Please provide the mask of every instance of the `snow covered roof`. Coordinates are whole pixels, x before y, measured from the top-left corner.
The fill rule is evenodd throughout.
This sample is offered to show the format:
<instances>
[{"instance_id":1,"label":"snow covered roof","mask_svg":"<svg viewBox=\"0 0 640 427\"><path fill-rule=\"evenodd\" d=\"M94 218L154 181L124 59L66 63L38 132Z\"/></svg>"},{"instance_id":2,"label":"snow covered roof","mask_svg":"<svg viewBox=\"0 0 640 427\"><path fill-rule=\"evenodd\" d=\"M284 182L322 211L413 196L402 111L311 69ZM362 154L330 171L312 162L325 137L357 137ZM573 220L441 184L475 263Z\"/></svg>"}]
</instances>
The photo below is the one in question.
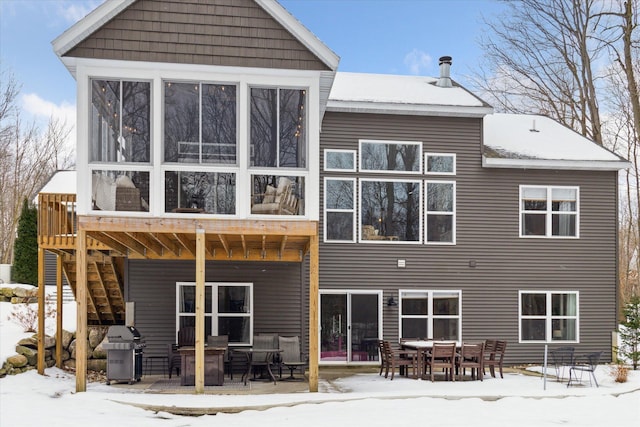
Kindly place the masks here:
<instances>
[{"instance_id":1,"label":"snow covered roof","mask_svg":"<svg viewBox=\"0 0 640 427\"><path fill-rule=\"evenodd\" d=\"M42 188L38 193L63 194L76 194L77 190L76 179L76 170L57 170L47 183Z\"/></svg>"},{"instance_id":2,"label":"snow covered roof","mask_svg":"<svg viewBox=\"0 0 640 427\"><path fill-rule=\"evenodd\" d=\"M492 108L470 92L455 83L453 87L439 87L435 85L437 78L421 76L391 75L337 72L327 106L327 111L396 114L431 115L477 117L481 117L492 112Z\"/></svg>"},{"instance_id":3,"label":"snow covered roof","mask_svg":"<svg viewBox=\"0 0 640 427\"><path fill-rule=\"evenodd\" d=\"M484 136L483 167L508 168L569 169L604 170L616 170L628 168L630 164L626 160L550 118L538 115L514 114L492 114L484 116Z\"/></svg>"}]
</instances>

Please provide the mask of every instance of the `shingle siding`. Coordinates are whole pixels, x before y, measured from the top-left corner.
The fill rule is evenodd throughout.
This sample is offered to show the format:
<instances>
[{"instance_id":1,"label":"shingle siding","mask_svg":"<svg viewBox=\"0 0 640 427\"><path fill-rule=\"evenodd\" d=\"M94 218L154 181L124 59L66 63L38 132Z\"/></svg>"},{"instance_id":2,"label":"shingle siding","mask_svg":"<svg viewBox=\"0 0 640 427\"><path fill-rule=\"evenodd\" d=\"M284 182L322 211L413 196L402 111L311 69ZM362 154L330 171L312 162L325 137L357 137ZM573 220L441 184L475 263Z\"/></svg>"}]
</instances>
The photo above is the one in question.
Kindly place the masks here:
<instances>
[{"instance_id":1,"label":"shingle siding","mask_svg":"<svg viewBox=\"0 0 640 427\"><path fill-rule=\"evenodd\" d=\"M169 1L141 0L134 3L63 56L103 59L229 66L314 70L328 70L326 66L301 43L252 0L212 0L205 3L196 1Z\"/></svg>"},{"instance_id":2,"label":"shingle siding","mask_svg":"<svg viewBox=\"0 0 640 427\"><path fill-rule=\"evenodd\" d=\"M518 290L567 290L580 292L580 338L579 351L605 350L605 360L610 357L610 331L615 329L616 307L616 172L486 169L481 166L480 148L481 119L331 113L325 114L321 139L321 157L327 148L358 149L358 139L423 141L423 152L455 153L457 157L457 174L453 176L416 175L416 180L455 180L457 192L457 243L453 246L414 244L325 243L321 237L320 254L320 289L382 289L386 299L400 288L441 289L462 290L462 332L464 340L500 338L509 340L508 361L520 363L541 361L543 345L518 344ZM519 239L519 188L520 184L580 186L580 239ZM383 308L385 338L398 339L398 307ZM350 177L362 174L322 172L321 176ZM397 259L406 259L406 269L397 268ZM471 259L477 263L475 269L469 266ZM321 207L325 203L321 193ZM319 230L322 237L324 223Z\"/></svg>"}]
</instances>

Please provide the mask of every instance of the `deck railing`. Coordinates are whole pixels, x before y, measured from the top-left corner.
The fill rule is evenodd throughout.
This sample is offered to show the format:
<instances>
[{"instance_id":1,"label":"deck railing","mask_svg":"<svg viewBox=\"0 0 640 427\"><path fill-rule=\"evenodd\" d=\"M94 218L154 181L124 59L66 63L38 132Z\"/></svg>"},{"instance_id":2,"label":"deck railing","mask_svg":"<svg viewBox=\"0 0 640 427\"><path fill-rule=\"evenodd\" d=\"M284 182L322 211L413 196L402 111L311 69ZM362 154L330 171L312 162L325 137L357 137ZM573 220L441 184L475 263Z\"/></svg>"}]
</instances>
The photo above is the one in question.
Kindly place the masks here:
<instances>
[{"instance_id":1,"label":"deck railing","mask_svg":"<svg viewBox=\"0 0 640 427\"><path fill-rule=\"evenodd\" d=\"M76 226L77 222L76 211L76 194L58 194L40 193L38 199L38 242L41 247L48 249L68 249L75 248Z\"/></svg>"}]
</instances>

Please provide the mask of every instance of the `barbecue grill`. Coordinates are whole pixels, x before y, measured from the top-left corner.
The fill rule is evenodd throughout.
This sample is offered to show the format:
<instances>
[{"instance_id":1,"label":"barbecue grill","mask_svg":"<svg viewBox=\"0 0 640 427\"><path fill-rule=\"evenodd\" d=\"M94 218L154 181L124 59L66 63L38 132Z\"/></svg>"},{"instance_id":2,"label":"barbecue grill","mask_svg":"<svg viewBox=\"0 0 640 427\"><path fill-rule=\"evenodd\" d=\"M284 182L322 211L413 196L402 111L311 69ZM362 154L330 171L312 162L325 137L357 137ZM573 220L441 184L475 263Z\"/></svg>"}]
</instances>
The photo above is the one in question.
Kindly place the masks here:
<instances>
[{"instance_id":1,"label":"barbecue grill","mask_svg":"<svg viewBox=\"0 0 640 427\"><path fill-rule=\"evenodd\" d=\"M107 386L113 381L126 381L130 384L140 380L142 375L142 355L145 345L138 330L134 326L116 325L109 327L107 334L108 342L103 344L103 348L107 351Z\"/></svg>"}]
</instances>

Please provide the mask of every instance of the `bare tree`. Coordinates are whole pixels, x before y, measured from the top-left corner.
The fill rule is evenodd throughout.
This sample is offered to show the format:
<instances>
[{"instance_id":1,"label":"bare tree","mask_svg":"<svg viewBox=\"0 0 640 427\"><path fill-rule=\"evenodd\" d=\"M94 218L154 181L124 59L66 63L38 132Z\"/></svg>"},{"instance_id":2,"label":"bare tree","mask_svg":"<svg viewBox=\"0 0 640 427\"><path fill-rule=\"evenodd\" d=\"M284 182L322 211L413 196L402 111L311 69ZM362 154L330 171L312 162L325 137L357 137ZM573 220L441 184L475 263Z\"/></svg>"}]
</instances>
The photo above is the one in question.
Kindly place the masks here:
<instances>
[{"instance_id":1,"label":"bare tree","mask_svg":"<svg viewBox=\"0 0 640 427\"><path fill-rule=\"evenodd\" d=\"M15 78L6 72L2 72L0 80L0 263L11 263L13 254L13 246L16 234L16 228L24 199L31 200L56 169L68 167L71 163L71 154L66 147L71 127L52 117L49 121L46 131L42 132L35 123L26 124L22 121L20 108L17 101L20 90Z\"/></svg>"},{"instance_id":2,"label":"bare tree","mask_svg":"<svg viewBox=\"0 0 640 427\"><path fill-rule=\"evenodd\" d=\"M619 259L621 304L633 294L640 292L639 276L640 266L640 228L639 224L640 200L640 31L638 27L640 0L521 0L507 3L505 13L487 22L489 30L486 36L481 40L485 61L473 80L498 111L538 113L555 119L628 159L633 166L621 173L620 188Z\"/></svg>"},{"instance_id":3,"label":"bare tree","mask_svg":"<svg viewBox=\"0 0 640 427\"><path fill-rule=\"evenodd\" d=\"M489 29L480 42L484 53L484 62L472 80L498 110L519 113L536 113L551 117L602 145L601 122L596 91L599 77L594 73L594 64L602 55L606 45L593 35L593 29L600 25L602 3L598 0L521 0L506 3L507 9L504 14L486 22Z\"/></svg>"}]
</instances>

